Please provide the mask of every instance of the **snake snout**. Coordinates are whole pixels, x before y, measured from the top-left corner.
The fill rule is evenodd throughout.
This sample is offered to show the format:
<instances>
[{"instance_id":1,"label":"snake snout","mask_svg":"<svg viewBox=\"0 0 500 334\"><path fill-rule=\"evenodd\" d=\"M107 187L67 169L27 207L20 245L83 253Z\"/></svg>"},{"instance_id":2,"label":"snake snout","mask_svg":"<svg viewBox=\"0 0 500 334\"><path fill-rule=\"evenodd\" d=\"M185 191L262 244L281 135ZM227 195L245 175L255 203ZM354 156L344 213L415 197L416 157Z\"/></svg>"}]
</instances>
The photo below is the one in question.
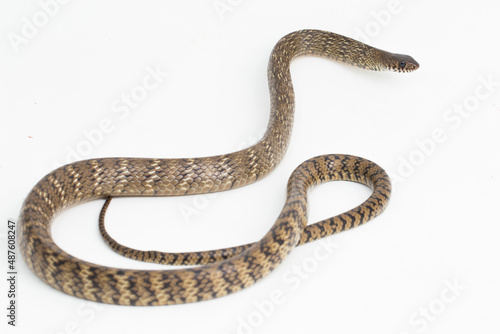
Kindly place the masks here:
<instances>
[{"instance_id":1,"label":"snake snout","mask_svg":"<svg viewBox=\"0 0 500 334\"><path fill-rule=\"evenodd\" d=\"M412 57L408 55L396 54L392 54L391 65L390 67L392 71L399 72L411 72L417 70L419 67L419 63Z\"/></svg>"},{"instance_id":2,"label":"snake snout","mask_svg":"<svg viewBox=\"0 0 500 334\"><path fill-rule=\"evenodd\" d=\"M404 72L409 72L417 70L419 67L420 66L418 62L410 56L406 56L408 57L408 61L407 59L405 69L407 70Z\"/></svg>"}]
</instances>

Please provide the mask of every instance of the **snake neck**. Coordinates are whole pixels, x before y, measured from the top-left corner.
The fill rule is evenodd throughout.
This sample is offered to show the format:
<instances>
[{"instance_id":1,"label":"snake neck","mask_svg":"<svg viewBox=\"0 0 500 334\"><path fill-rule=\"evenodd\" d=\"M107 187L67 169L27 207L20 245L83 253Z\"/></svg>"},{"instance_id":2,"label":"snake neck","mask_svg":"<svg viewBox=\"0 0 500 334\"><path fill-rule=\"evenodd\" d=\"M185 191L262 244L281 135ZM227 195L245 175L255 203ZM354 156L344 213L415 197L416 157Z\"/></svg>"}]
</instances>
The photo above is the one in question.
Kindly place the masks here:
<instances>
[{"instance_id":1,"label":"snake neck","mask_svg":"<svg viewBox=\"0 0 500 334\"><path fill-rule=\"evenodd\" d=\"M308 55L323 57L338 62L370 70L378 71L383 70L384 59L388 57L389 53L344 36L329 32L314 30L301 30L286 35L276 44L270 57L268 67L268 78L271 106L271 112L267 130L259 145L268 152L268 156L273 164L277 164L283 157L290 141L294 117L295 98L290 69L291 62L298 57Z\"/></svg>"}]
</instances>

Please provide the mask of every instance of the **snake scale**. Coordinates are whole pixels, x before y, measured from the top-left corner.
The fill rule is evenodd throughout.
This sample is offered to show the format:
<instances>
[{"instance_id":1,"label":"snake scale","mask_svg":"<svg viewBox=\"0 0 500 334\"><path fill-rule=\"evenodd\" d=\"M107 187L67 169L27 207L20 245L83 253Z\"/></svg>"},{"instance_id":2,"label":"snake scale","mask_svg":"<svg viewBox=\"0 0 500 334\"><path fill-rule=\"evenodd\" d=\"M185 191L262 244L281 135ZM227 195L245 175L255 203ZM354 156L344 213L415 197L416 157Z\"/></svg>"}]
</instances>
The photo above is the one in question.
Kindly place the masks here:
<instances>
[{"instance_id":1,"label":"snake scale","mask_svg":"<svg viewBox=\"0 0 500 334\"><path fill-rule=\"evenodd\" d=\"M295 57L309 55L326 57L333 60L371 70L382 71L409 72L418 68L418 63L410 56L390 53L334 33L317 30L302 30L288 34L277 43L270 56L268 70L271 110L267 131L261 140L251 147L233 153L210 157L177 159L115 158L89 159L68 164L53 171L41 179L29 193L22 207L19 220L19 243L21 254L28 266L40 279L56 289L77 297L104 303L127 305L160 305L196 302L224 296L250 286L267 275L278 266L295 246L360 225L380 214L388 202L391 188L389 179L384 170L368 160L347 155L324 155L307 160L295 169L288 182L286 203L275 223L266 235L256 243L220 250L176 254L134 250L116 243L109 235L106 241L116 250L130 257L145 261L175 264L202 264L181 269L143 270L111 268L87 262L72 256L57 246L51 237L51 221L61 210L89 200L123 196L170 196L208 193L228 190L250 184L266 176L282 160L290 141L294 112L294 96L289 65ZM333 180L348 180L365 184L373 189L372 195L361 205L343 214L311 225L307 225L307 192L311 186ZM101 214L103 219L108 200ZM106 234L101 220L101 232Z\"/></svg>"}]
</instances>

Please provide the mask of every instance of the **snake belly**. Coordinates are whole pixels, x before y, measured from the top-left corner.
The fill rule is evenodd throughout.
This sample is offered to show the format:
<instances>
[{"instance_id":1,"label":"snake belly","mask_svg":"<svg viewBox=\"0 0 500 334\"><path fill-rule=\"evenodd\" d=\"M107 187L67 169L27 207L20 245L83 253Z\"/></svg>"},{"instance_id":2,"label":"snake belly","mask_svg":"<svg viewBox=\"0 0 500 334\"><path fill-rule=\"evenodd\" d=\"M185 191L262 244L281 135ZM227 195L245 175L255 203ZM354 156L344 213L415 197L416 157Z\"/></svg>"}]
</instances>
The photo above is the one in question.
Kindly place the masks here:
<instances>
[{"instance_id":1,"label":"snake belly","mask_svg":"<svg viewBox=\"0 0 500 334\"><path fill-rule=\"evenodd\" d=\"M180 159L114 158L92 159L71 163L55 170L41 179L29 193L22 207L19 220L19 243L21 254L28 266L40 279L56 289L77 297L104 303L126 305L162 305L194 302L221 297L248 287L267 275L280 264L295 246L359 225L380 214L387 204L390 193L390 181L384 170L368 160L346 155L330 155L315 157L303 163L292 173L287 186L287 199L282 211L272 228L260 241L228 251L222 256L212 256L202 266L181 269L149 270L122 269L103 266L75 258L57 246L51 237L51 224L55 216L63 209L94 199L125 196L168 196L209 193L232 189L252 183L267 175L283 158L290 140L294 111L294 95L290 72L290 63L295 57L307 55L327 57L333 60L371 70L389 70L399 72L409 72L418 68L418 63L410 56L386 52L337 34L318 30L300 30L287 35L278 42L271 53L268 69L271 110L267 131L261 140L251 147L232 153L209 157ZM368 200L351 211L307 227L307 191L311 186L332 180L350 180L370 186L374 191Z\"/></svg>"}]
</instances>

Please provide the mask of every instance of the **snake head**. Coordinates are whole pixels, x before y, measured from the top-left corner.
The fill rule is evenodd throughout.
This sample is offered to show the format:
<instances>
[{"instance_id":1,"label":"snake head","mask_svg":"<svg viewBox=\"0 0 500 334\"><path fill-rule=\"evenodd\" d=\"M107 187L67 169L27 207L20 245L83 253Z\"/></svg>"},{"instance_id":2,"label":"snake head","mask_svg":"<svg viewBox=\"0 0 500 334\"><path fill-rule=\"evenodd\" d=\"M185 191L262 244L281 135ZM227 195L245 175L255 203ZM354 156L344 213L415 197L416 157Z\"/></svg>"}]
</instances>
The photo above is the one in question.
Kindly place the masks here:
<instances>
[{"instance_id":1,"label":"snake head","mask_svg":"<svg viewBox=\"0 0 500 334\"><path fill-rule=\"evenodd\" d=\"M418 62L410 56L408 55L390 53L387 55L386 64L388 70L395 72L411 72L417 70L419 66Z\"/></svg>"}]
</instances>

